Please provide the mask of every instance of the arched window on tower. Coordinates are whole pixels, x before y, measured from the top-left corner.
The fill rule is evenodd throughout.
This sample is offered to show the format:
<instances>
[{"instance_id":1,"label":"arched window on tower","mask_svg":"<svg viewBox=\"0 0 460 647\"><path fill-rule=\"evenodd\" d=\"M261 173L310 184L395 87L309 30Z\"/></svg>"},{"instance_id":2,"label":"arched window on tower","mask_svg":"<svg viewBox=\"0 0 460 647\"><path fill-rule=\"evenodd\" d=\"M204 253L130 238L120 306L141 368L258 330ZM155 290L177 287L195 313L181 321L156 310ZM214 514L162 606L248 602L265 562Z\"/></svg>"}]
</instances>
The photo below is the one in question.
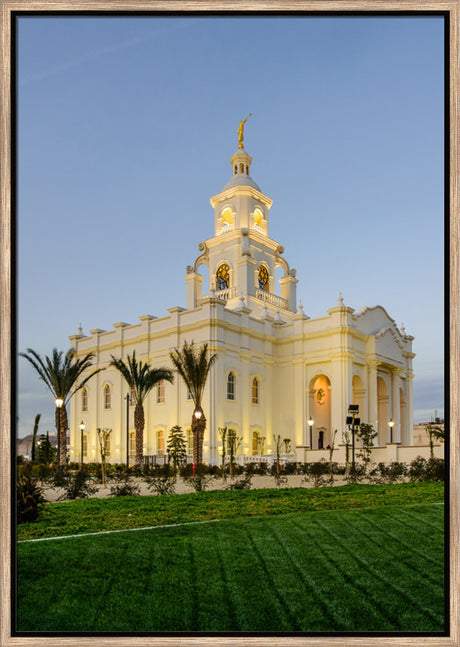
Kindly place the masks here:
<instances>
[{"instance_id":1,"label":"arched window on tower","mask_svg":"<svg viewBox=\"0 0 460 647\"><path fill-rule=\"evenodd\" d=\"M225 207L221 213L221 229L222 233L232 230L234 228L233 217L233 213L231 207Z\"/></svg>"},{"instance_id":2,"label":"arched window on tower","mask_svg":"<svg viewBox=\"0 0 460 647\"><path fill-rule=\"evenodd\" d=\"M235 377L233 373L234 372L230 372L227 379L227 400L231 400L234 401L235 399Z\"/></svg>"},{"instance_id":3,"label":"arched window on tower","mask_svg":"<svg viewBox=\"0 0 460 647\"><path fill-rule=\"evenodd\" d=\"M104 388L104 409L108 410L111 409L111 389L110 387L107 383Z\"/></svg>"},{"instance_id":4,"label":"arched window on tower","mask_svg":"<svg viewBox=\"0 0 460 647\"><path fill-rule=\"evenodd\" d=\"M269 274L267 269L264 265L260 265L258 271L258 287L259 289L264 291L268 291L269 287Z\"/></svg>"},{"instance_id":5,"label":"arched window on tower","mask_svg":"<svg viewBox=\"0 0 460 647\"><path fill-rule=\"evenodd\" d=\"M88 410L88 392L86 388L82 388L81 404L81 408L82 412L87 412Z\"/></svg>"},{"instance_id":6,"label":"arched window on tower","mask_svg":"<svg viewBox=\"0 0 460 647\"><path fill-rule=\"evenodd\" d=\"M261 210L257 208L254 211L254 217L253 215L254 221L253 219L254 224L254 228L258 230L263 231L263 214Z\"/></svg>"},{"instance_id":7,"label":"arched window on tower","mask_svg":"<svg viewBox=\"0 0 460 647\"><path fill-rule=\"evenodd\" d=\"M259 404L259 382L258 380L255 376L252 383L252 403L255 404Z\"/></svg>"},{"instance_id":8,"label":"arched window on tower","mask_svg":"<svg viewBox=\"0 0 460 647\"><path fill-rule=\"evenodd\" d=\"M229 266L226 264L221 264L217 270L216 275L216 290L218 291L226 289L230 287Z\"/></svg>"}]
</instances>

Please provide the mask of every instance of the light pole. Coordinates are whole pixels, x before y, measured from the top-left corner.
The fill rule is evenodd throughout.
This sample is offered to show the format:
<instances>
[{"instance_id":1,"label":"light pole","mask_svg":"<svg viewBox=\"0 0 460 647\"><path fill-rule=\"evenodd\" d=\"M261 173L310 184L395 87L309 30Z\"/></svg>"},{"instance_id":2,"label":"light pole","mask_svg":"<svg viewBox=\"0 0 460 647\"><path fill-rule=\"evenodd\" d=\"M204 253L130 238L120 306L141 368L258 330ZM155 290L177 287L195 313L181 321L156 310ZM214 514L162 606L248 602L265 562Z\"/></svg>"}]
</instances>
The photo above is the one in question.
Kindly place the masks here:
<instances>
[{"instance_id":1,"label":"light pole","mask_svg":"<svg viewBox=\"0 0 460 647\"><path fill-rule=\"evenodd\" d=\"M85 428L85 425L83 421L82 421L79 426L81 431L81 446L80 463L80 467L82 470L83 466L83 436Z\"/></svg>"},{"instance_id":2,"label":"light pole","mask_svg":"<svg viewBox=\"0 0 460 647\"><path fill-rule=\"evenodd\" d=\"M131 398L129 393L125 396L126 404L126 469L128 472L129 466L129 409Z\"/></svg>"},{"instance_id":3,"label":"light pole","mask_svg":"<svg viewBox=\"0 0 460 647\"><path fill-rule=\"evenodd\" d=\"M310 442L310 450L312 450L313 449L312 444L312 430L314 422L310 415L310 417L308 421L309 428Z\"/></svg>"},{"instance_id":4,"label":"light pole","mask_svg":"<svg viewBox=\"0 0 460 647\"><path fill-rule=\"evenodd\" d=\"M352 470L354 474L355 468L355 425L359 427L360 419L356 417L359 412L359 405L354 404L350 404L348 408L348 413L352 415L347 416L346 421L347 425L351 426L352 436Z\"/></svg>"},{"instance_id":5,"label":"light pole","mask_svg":"<svg viewBox=\"0 0 460 647\"><path fill-rule=\"evenodd\" d=\"M390 428L390 444L394 443L393 442L393 428L395 424L395 423L391 418L388 423L388 424Z\"/></svg>"},{"instance_id":6,"label":"light pole","mask_svg":"<svg viewBox=\"0 0 460 647\"><path fill-rule=\"evenodd\" d=\"M57 468L61 467L61 455L60 457L61 451L60 452L61 444L61 408L64 402L62 398L59 397L55 399L55 404L57 408L57 446L58 450L57 463Z\"/></svg>"}]
</instances>

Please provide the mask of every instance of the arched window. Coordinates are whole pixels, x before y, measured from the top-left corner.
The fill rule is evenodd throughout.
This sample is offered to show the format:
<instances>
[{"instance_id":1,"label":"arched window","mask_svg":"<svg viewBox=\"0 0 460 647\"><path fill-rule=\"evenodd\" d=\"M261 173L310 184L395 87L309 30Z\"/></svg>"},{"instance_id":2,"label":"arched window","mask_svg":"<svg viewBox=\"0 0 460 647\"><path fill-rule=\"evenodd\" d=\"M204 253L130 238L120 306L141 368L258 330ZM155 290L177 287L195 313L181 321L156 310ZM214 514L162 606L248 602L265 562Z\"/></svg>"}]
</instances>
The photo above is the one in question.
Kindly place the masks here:
<instances>
[{"instance_id":1,"label":"arched window","mask_svg":"<svg viewBox=\"0 0 460 647\"><path fill-rule=\"evenodd\" d=\"M187 454L193 454L193 433L191 427L188 427L186 431L187 437Z\"/></svg>"},{"instance_id":2,"label":"arched window","mask_svg":"<svg viewBox=\"0 0 460 647\"><path fill-rule=\"evenodd\" d=\"M129 453L130 457L134 457L135 455L136 449L135 436L135 432L130 432L129 437Z\"/></svg>"},{"instance_id":3,"label":"arched window","mask_svg":"<svg viewBox=\"0 0 460 647\"><path fill-rule=\"evenodd\" d=\"M165 387L164 380L160 380L157 385L157 403L164 403L165 401Z\"/></svg>"},{"instance_id":4,"label":"arched window","mask_svg":"<svg viewBox=\"0 0 460 647\"><path fill-rule=\"evenodd\" d=\"M159 429L161 430L157 430L156 434L157 446L157 454L162 455L165 453L165 443L164 430Z\"/></svg>"},{"instance_id":5,"label":"arched window","mask_svg":"<svg viewBox=\"0 0 460 647\"><path fill-rule=\"evenodd\" d=\"M229 272L230 268L227 264L221 264L217 270L216 275L216 290L220 291L229 288L230 284L229 276Z\"/></svg>"},{"instance_id":6,"label":"arched window","mask_svg":"<svg viewBox=\"0 0 460 647\"><path fill-rule=\"evenodd\" d=\"M81 408L82 412L87 412L88 410L88 392L86 388L84 388L82 389L82 393Z\"/></svg>"},{"instance_id":7,"label":"arched window","mask_svg":"<svg viewBox=\"0 0 460 647\"><path fill-rule=\"evenodd\" d=\"M267 269L264 265L260 265L259 267L258 274L258 285L259 289L264 291L268 291L269 283L269 274Z\"/></svg>"},{"instance_id":8,"label":"arched window","mask_svg":"<svg viewBox=\"0 0 460 647\"><path fill-rule=\"evenodd\" d=\"M88 440L88 436L87 434L83 434L83 453L82 458L87 458Z\"/></svg>"},{"instance_id":9,"label":"arched window","mask_svg":"<svg viewBox=\"0 0 460 647\"><path fill-rule=\"evenodd\" d=\"M235 377L233 373L234 372L230 372L227 379L227 399L230 400L234 401L235 399Z\"/></svg>"},{"instance_id":10,"label":"arched window","mask_svg":"<svg viewBox=\"0 0 460 647\"><path fill-rule=\"evenodd\" d=\"M252 455L256 455L260 453L260 435L258 431L253 431L252 436Z\"/></svg>"},{"instance_id":11,"label":"arched window","mask_svg":"<svg viewBox=\"0 0 460 647\"><path fill-rule=\"evenodd\" d=\"M105 441L106 456L109 457L111 453L111 436L112 435L108 434Z\"/></svg>"},{"instance_id":12,"label":"arched window","mask_svg":"<svg viewBox=\"0 0 460 647\"><path fill-rule=\"evenodd\" d=\"M254 226L256 229L263 230L263 214L261 210L257 208L256 208L254 212Z\"/></svg>"},{"instance_id":13,"label":"arched window","mask_svg":"<svg viewBox=\"0 0 460 647\"><path fill-rule=\"evenodd\" d=\"M107 383L104 388L104 409L109 410L111 409L111 389L110 387Z\"/></svg>"},{"instance_id":14,"label":"arched window","mask_svg":"<svg viewBox=\"0 0 460 647\"><path fill-rule=\"evenodd\" d=\"M259 382L256 376L253 380L252 385L252 403L255 404L259 404Z\"/></svg>"},{"instance_id":15,"label":"arched window","mask_svg":"<svg viewBox=\"0 0 460 647\"><path fill-rule=\"evenodd\" d=\"M222 230L223 232L228 230L233 229L233 213L231 208L229 207L225 207L221 213L221 220L222 226L221 224Z\"/></svg>"}]
</instances>

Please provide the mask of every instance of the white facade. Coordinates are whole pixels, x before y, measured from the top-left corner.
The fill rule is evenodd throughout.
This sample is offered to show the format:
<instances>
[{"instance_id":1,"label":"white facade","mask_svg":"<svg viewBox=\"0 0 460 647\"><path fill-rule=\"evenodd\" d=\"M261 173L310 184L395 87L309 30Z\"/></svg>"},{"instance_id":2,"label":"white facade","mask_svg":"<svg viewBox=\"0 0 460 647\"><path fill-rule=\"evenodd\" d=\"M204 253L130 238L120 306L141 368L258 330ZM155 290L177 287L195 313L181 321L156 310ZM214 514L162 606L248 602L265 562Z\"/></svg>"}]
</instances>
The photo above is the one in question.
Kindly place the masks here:
<instances>
[{"instance_id":1,"label":"white facade","mask_svg":"<svg viewBox=\"0 0 460 647\"><path fill-rule=\"evenodd\" d=\"M209 345L210 352L218 354L206 387L203 407L207 420L204 443L204 461L219 463L219 427L232 427L242 439L241 454L248 455L271 453L274 449L273 434L290 440L290 446L298 460L316 460L315 454L332 442L332 431L337 430L335 445L341 444L349 403L358 404L360 421L371 423L378 432L378 447L387 447L392 459L395 455L391 445L410 446L413 426L412 369L412 336L405 334L381 306L365 307L356 312L344 304L341 296L325 317L309 319L296 298L297 278L284 257L284 247L269 237L269 210L273 201L263 194L250 175L251 158L242 147L231 157L232 177L221 192L210 199L214 214L214 236L199 244L199 253L193 264L186 268L186 308L170 308L167 317L141 316L138 324L115 323L112 331L92 330L89 337L79 334L69 337L78 356L94 352L96 366L106 368L89 382L86 392L80 392L71 400L71 460L80 460L80 421L85 423L85 461L98 460L96 429L100 427L112 428L110 462L125 462L127 453L127 386L119 372L108 366L112 356L124 358L135 350L136 357L156 366L173 367L168 353L185 341ZM193 405L179 376L173 383L152 391L145 403L144 455L150 456L164 453L170 427L179 424L185 431L190 428ZM284 271L278 287L275 283L275 270L278 266ZM130 433L134 434L132 406L128 423ZM207 265L207 286L199 269ZM313 419L311 452L308 418ZM388 422L391 418L395 422L391 438Z\"/></svg>"}]
</instances>

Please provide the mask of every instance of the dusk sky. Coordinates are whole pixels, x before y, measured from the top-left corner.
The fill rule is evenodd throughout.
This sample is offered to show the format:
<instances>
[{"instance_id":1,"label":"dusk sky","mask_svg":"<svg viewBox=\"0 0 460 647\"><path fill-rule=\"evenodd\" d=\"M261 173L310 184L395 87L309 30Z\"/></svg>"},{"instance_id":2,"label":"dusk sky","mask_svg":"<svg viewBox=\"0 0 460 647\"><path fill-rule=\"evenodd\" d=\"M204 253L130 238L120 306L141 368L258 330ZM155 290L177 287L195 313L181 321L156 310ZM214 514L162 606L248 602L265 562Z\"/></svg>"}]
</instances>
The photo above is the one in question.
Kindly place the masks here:
<instances>
[{"instance_id":1,"label":"dusk sky","mask_svg":"<svg viewBox=\"0 0 460 647\"><path fill-rule=\"evenodd\" d=\"M220 192L231 176L230 156L236 151L238 122L253 113L245 127L245 149L252 157L251 177L274 202L269 215L269 236L285 246L285 258L297 271L297 296L309 317L323 317L342 293L345 304L352 307L380 305L414 338L414 422L444 415L444 139L444 26L442 17L194 17L20 17L18 23L18 274L18 352L30 347L43 355L70 348L69 336L77 333L80 321L85 335L95 328L110 330L115 322L137 323L142 315L166 316L168 307L185 306L185 269L197 256L199 243L214 235L214 215L208 198ZM54 401L24 358L18 358L18 436L31 434L36 413L42 413L39 433L54 432Z\"/></svg>"}]
</instances>

